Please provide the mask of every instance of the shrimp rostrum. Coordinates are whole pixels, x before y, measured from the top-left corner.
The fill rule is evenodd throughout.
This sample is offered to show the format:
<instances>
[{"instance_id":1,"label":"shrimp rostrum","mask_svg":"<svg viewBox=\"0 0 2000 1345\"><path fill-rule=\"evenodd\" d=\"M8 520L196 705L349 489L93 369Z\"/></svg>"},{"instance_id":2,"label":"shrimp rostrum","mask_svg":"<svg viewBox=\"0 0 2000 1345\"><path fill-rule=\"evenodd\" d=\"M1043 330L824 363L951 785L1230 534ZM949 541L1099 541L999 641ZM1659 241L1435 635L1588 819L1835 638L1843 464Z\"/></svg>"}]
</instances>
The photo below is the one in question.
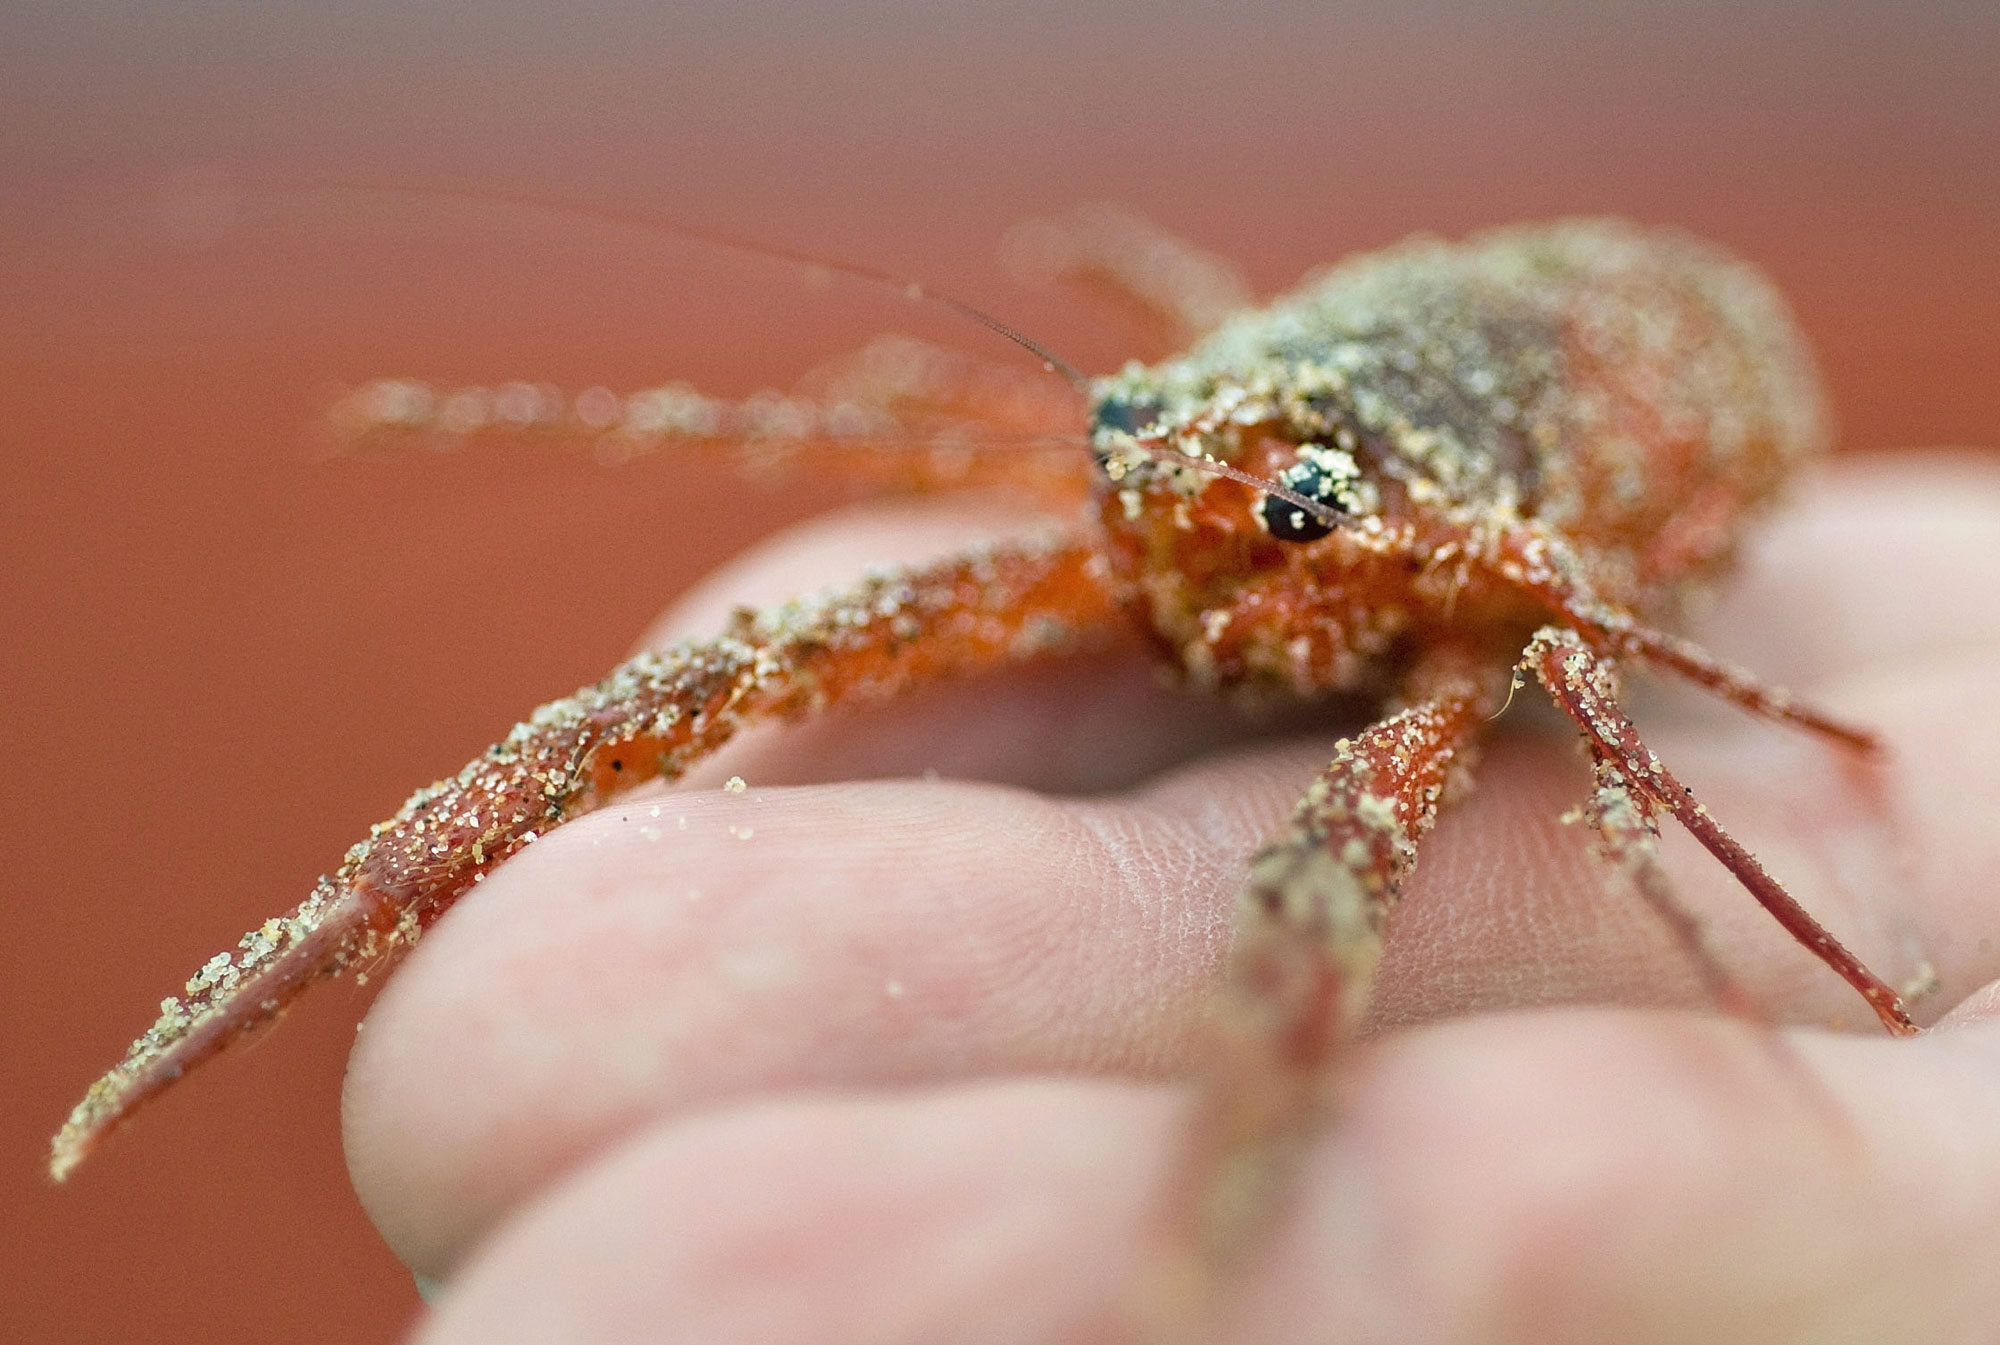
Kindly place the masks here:
<instances>
[{"instance_id":1,"label":"shrimp rostrum","mask_svg":"<svg viewBox=\"0 0 2000 1345\"><path fill-rule=\"evenodd\" d=\"M1246 873L1188 1171L1183 1241L1195 1265L1217 1261L1248 1232L1290 1136L1309 1128L1367 1004L1388 917L1441 808L1470 787L1481 731L1517 690L1536 682L1581 731L1596 773L1584 808L1603 853L1662 914L1722 1004L1744 1001L1677 903L1655 853L1662 815L1682 825L1788 930L1860 994L1892 1034L1916 1031L1897 993L1815 921L1646 746L1619 704L1615 670L1630 663L1676 674L1744 709L1865 757L1877 742L1659 628L1689 589L1725 566L1747 523L1826 442L1829 424L1809 352L1778 294L1755 270L1694 239L1605 220L1499 229L1456 244L1421 238L1335 266L1268 308L1224 310L1213 266L1117 227L1075 230L1066 266L1108 284L1195 342L1182 357L1060 387L940 356L863 359L811 397L755 405L656 395L643 425L610 427L629 446L701 444L845 465L902 488L1023 482L1072 508L1067 526L738 617L715 638L641 654L595 685L541 707L456 774L420 790L351 850L292 913L269 920L205 965L80 1104L53 1143L52 1173L63 1178L114 1128L190 1068L271 1020L321 976L384 965L523 845L645 780L674 780L748 724L895 696L922 684L1090 647L1132 627L1190 684L1252 696L1368 695L1384 717L1347 739Z\"/></svg>"}]
</instances>

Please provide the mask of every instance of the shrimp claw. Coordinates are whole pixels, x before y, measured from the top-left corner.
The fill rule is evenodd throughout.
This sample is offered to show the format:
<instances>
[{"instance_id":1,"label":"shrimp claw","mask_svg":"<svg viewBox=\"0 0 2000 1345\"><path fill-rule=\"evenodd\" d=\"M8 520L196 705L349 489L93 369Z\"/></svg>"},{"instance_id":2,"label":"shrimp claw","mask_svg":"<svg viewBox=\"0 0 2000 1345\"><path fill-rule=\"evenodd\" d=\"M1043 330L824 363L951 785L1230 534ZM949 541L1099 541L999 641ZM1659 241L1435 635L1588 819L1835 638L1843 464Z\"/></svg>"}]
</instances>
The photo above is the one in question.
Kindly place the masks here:
<instances>
[{"instance_id":1,"label":"shrimp claw","mask_svg":"<svg viewBox=\"0 0 2000 1345\"><path fill-rule=\"evenodd\" d=\"M498 864L555 826L650 778L675 779L753 720L804 717L841 701L890 698L917 683L1049 654L1072 653L1118 627L1117 607L1090 548L1050 535L1011 546L982 546L925 569L877 574L854 588L738 614L721 637L640 654L595 685L544 706L454 776L415 792L393 818L377 825L291 914L269 920L203 966L121 1061L90 1089L52 1143L50 1175L62 1181L111 1131L191 1068L272 1021L311 983L344 970L387 965Z\"/></svg>"}]
</instances>

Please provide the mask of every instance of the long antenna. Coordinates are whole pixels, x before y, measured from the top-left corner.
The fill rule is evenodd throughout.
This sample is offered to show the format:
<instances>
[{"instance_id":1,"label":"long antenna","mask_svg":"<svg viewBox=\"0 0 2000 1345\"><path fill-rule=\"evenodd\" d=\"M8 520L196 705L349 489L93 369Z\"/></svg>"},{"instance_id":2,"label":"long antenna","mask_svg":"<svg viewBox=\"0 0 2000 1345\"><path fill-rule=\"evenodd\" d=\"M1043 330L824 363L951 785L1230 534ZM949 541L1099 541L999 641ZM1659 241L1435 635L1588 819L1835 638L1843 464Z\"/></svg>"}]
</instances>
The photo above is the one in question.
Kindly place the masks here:
<instances>
[{"instance_id":1,"label":"long antenna","mask_svg":"<svg viewBox=\"0 0 2000 1345\"><path fill-rule=\"evenodd\" d=\"M577 203L531 193L450 187L422 187L351 181L249 179L251 189L296 192L348 193L418 200L444 200L513 207L591 221L653 235L672 236L746 254L840 274L897 294L911 302L935 305L979 325L1035 355L1045 369L1062 377L1080 394L1088 397L1089 383L1072 365L1018 330L963 300L931 289L914 280L859 263L793 249L644 210Z\"/></svg>"},{"instance_id":2,"label":"long antenna","mask_svg":"<svg viewBox=\"0 0 2000 1345\"><path fill-rule=\"evenodd\" d=\"M422 201L446 200L535 210L565 218L582 219L651 235L676 237L750 255L840 274L885 289L915 303L929 303L968 319L1035 355L1047 370L1060 375L1079 394L1089 398L1089 381L1069 363L1018 330L965 301L872 266L777 245L649 211L611 206L582 204L532 193L452 187L422 187L357 181L249 179L248 186L263 191L346 193ZM1155 436L1133 435L1127 445L1157 463L1231 479L1293 505L1332 529L1347 521L1342 514L1273 480L1262 479L1211 458L1183 455Z\"/></svg>"}]
</instances>

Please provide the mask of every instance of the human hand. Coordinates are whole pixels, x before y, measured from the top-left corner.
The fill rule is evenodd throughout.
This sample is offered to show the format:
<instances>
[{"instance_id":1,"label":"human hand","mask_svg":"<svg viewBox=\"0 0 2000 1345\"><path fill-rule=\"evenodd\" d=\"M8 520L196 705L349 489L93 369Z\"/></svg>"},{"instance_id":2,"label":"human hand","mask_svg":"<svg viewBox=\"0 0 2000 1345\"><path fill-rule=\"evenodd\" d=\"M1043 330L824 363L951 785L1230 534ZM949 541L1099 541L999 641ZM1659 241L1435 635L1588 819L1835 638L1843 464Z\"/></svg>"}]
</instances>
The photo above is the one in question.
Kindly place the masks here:
<instances>
[{"instance_id":1,"label":"human hand","mask_svg":"<svg viewBox=\"0 0 2000 1345\"><path fill-rule=\"evenodd\" d=\"M1162 690L1130 654L1009 674L735 743L680 790L632 798L558 830L499 870L430 932L377 1002L354 1055L345 1105L356 1187L394 1248L418 1272L450 1281L423 1341L1052 1341L1121 1289L1177 1153L1193 1050L1245 859L1329 755L1332 731L1258 736L1197 697ZM1302 1169L1295 1198L1244 1276L1231 1330L1244 1341L1983 1340L2000 1313L2000 984L2000 870L2000 473L1974 458L1848 461L1770 530L1701 637L1888 738L1909 867L1890 861L1824 748L1703 705L1636 703L1658 753L1808 902L1879 957L1906 919L1940 973L1946 1024L1915 1042L1790 1030L1792 1068L1743 1025L1700 1012L1699 980L1648 911L1557 820L1588 788L1570 730L1518 702L1492 740L1475 791L1433 834L1391 929L1370 1045L1356 1055L1343 1113ZM712 630L729 604L824 586L868 561L936 553L1002 523L948 506L851 514L773 543L690 596L654 637ZM1668 846L1668 863L1726 959L1783 1020L1873 1027L1872 1014L1690 846Z\"/></svg>"}]
</instances>

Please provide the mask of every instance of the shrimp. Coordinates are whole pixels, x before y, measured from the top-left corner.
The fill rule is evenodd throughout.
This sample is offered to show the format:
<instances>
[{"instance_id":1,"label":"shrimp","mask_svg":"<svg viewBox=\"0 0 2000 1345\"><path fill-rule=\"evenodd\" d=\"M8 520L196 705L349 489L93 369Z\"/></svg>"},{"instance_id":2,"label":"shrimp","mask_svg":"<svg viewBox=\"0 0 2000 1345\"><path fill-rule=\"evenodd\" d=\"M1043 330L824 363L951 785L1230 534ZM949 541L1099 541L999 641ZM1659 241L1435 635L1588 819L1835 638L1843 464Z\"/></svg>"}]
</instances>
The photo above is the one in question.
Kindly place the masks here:
<instances>
[{"instance_id":1,"label":"shrimp","mask_svg":"<svg viewBox=\"0 0 2000 1345\"><path fill-rule=\"evenodd\" d=\"M1441 809L1470 789L1483 729L1529 680L1539 684L1582 733L1596 773L1584 808L1605 856L1661 914L1722 1004L1755 1013L1677 901L1656 855L1662 815L1686 828L1781 925L1859 993L1891 1034L1917 1031L1898 993L1812 918L1649 749L1619 704L1617 668L1630 663L1673 673L1756 716L1789 725L1866 760L1879 742L1661 628L1691 588L1722 573L1750 523L1829 442L1829 420L1811 355L1778 293L1753 268L1690 236L1601 219L1499 229L1455 243L1421 237L1332 267L1266 308L1247 307L1224 266L1120 216L1097 215L1061 234L1059 267L1113 289L1190 347L1181 356L1088 379L977 309L924 293L1027 347L1067 380L1067 389L906 344L879 345L808 397L726 404L677 387L575 413L617 455L701 444L917 490L999 483L1031 489L1067 518L1037 534L736 617L717 637L641 654L590 687L541 707L456 774L417 791L287 914L267 921L203 966L81 1102L53 1142L51 1173L62 1180L133 1113L199 1063L276 1019L300 991L337 972L386 970L448 909L538 837L646 780L673 781L748 725L894 698L920 685L1097 648L1134 629L1180 678L1225 696L1372 696L1384 717L1339 745L1289 821L1252 859L1238 904L1212 1059L1171 1238L1192 1276L1226 1263L1258 1227L1294 1141L1320 1120L1329 1079L1366 1010L1390 912ZM370 387L347 409L361 433L475 423L495 404L397 382ZM516 396L515 423L534 423L542 403ZM868 268L832 265L867 280L907 287Z\"/></svg>"}]
</instances>

